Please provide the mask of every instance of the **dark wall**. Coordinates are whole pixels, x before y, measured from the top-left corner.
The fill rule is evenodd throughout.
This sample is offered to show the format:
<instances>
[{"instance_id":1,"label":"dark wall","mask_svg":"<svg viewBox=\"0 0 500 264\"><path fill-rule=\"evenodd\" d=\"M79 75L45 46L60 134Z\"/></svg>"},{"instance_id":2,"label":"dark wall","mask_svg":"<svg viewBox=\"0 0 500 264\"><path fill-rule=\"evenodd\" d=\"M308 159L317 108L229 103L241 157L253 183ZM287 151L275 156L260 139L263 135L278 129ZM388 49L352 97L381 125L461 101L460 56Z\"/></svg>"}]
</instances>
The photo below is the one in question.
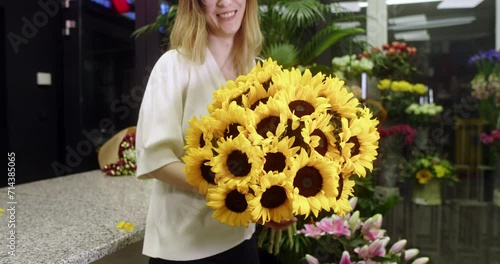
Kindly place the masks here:
<instances>
[{"instance_id":1,"label":"dark wall","mask_svg":"<svg viewBox=\"0 0 500 264\"><path fill-rule=\"evenodd\" d=\"M33 181L54 176L50 163L58 160L60 139L58 107L58 94L62 92L61 79L62 70L61 63L61 12L46 11L37 1L5 1L3 5L5 24L6 37L1 51L5 53L5 59L0 60L6 65L5 73L6 79L6 106L8 146L8 152L16 152L16 183ZM52 74L52 86L38 86L36 80L37 72L46 72ZM0 184L5 185L6 181Z\"/></svg>"},{"instance_id":2,"label":"dark wall","mask_svg":"<svg viewBox=\"0 0 500 264\"><path fill-rule=\"evenodd\" d=\"M136 46L136 51L135 55L136 59L136 77L135 88L144 91L148 77L154 65L161 55L161 49L160 49L162 42L159 32L153 32L142 36L136 40L135 44ZM159 0L144 0L142 1L136 1L136 10L137 18L135 22L136 29L143 26L154 22L159 14ZM134 118L136 121L138 114L138 110L134 114Z\"/></svg>"},{"instance_id":3,"label":"dark wall","mask_svg":"<svg viewBox=\"0 0 500 264\"><path fill-rule=\"evenodd\" d=\"M5 47L5 40L6 42L5 36L6 32L5 31L5 17L4 8L2 3L0 3L0 35L2 38L0 41L0 89L1 93L0 95L1 99L2 112L1 123L1 127L7 128L7 98L6 79L5 81L6 75L6 70ZM6 144L7 151L11 150L9 146L10 144L7 139ZM9 137L7 132L6 134L7 138ZM8 130L6 128L6 133Z\"/></svg>"},{"instance_id":4,"label":"dark wall","mask_svg":"<svg viewBox=\"0 0 500 264\"><path fill-rule=\"evenodd\" d=\"M39 0L35 1L0 1L0 32L4 39L0 46L0 84L4 95L1 99L6 110L2 122L6 125L7 135L6 146L9 152L16 152L16 184L28 182L90 170L98 169L97 152L100 145L121 129L136 124L138 105L142 99L142 93L137 96L137 102L131 106L127 99L131 92L132 86L139 82L134 81L135 65L135 42L130 36L135 27L135 22L118 14L112 10L94 4L87 0L70 1L71 5L69 9L54 6L59 0ZM36 72L52 73L52 85L46 86L36 85ZM76 26L69 36L62 36L62 30L66 20L75 20ZM122 110L125 105L129 109L127 114ZM6 186L7 182L1 181L0 186Z\"/></svg>"}]
</instances>

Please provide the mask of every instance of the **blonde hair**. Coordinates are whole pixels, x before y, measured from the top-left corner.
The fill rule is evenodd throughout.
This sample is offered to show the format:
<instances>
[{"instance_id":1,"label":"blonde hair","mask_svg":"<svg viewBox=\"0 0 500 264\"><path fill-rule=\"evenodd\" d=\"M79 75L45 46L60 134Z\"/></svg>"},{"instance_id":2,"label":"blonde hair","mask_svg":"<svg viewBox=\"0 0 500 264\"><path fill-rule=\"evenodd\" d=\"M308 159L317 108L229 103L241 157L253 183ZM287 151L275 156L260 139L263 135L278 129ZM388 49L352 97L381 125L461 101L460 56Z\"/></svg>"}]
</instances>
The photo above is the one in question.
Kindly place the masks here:
<instances>
[{"instance_id":1,"label":"blonde hair","mask_svg":"<svg viewBox=\"0 0 500 264\"><path fill-rule=\"evenodd\" d=\"M207 46L208 34L207 22L199 0L179 0L177 13L173 27L170 36L170 49L178 49L184 55L191 60L197 63L203 63L205 60L205 50ZM258 5L257 0L247 0L245 11L240 29L236 34L231 56L233 64L236 68L237 74L245 74L249 72L254 63L255 58L260 52L262 45L262 35L259 24L258 15Z\"/></svg>"}]
</instances>

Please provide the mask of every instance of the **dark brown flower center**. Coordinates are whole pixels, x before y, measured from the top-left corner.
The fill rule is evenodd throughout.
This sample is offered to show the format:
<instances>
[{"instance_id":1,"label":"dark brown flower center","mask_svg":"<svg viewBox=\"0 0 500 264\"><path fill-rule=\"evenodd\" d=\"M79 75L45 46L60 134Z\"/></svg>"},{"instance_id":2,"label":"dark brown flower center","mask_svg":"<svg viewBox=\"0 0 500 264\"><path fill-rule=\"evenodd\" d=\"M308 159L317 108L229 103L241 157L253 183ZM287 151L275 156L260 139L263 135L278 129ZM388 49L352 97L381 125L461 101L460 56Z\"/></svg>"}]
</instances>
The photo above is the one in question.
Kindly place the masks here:
<instances>
[{"instance_id":1,"label":"dark brown flower center","mask_svg":"<svg viewBox=\"0 0 500 264\"><path fill-rule=\"evenodd\" d=\"M215 173L211 171L211 166L205 165L205 162L208 162L208 160L204 160L201 166L201 173L203 178L209 183L215 185L214 178L215 180Z\"/></svg>"},{"instance_id":2,"label":"dark brown flower center","mask_svg":"<svg viewBox=\"0 0 500 264\"><path fill-rule=\"evenodd\" d=\"M232 136L232 138L236 138L239 134L238 127L239 126L241 125L237 123L233 123L229 125L224 133L224 138L226 138L226 139Z\"/></svg>"},{"instance_id":3,"label":"dark brown flower center","mask_svg":"<svg viewBox=\"0 0 500 264\"><path fill-rule=\"evenodd\" d=\"M323 181L322 177L319 171L315 167L306 166L298 171L294 179L294 187L297 187L299 190L299 194L305 197L315 196L322 189Z\"/></svg>"},{"instance_id":4,"label":"dark brown flower center","mask_svg":"<svg viewBox=\"0 0 500 264\"><path fill-rule=\"evenodd\" d=\"M286 166L286 158L284 154L280 152L276 152L278 153L267 153L265 157L264 171L269 172L274 171L283 172Z\"/></svg>"},{"instance_id":5,"label":"dark brown flower center","mask_svg":"<svg viewBox=\"0 0 500 264\"><path fill-rule=\"evenodd\" d=\"M359 154L360 152L360 145L359 141L357 137L351 137L348 141L348 143L352 143L355 145L351 148L350 153L351 151L351 157L352 157Z\"/></svg>"},{"instance_id":6,"label":"dark brown flower center","mask_svg":"<svg viewBox=\"0 0 500 264\"><path fill-rule=\"evenodd\" d=\"M287 199L287 197L286 192L284 188L280 186L272 186L269 188L262 194L261 203L263 207L272 209L278 207L284 203Z\"/></svg>"},{"instance_id":7,"label":"dark brown flower center","mask_svg":"<svg viewBox=\"0 0 500 264\"><path fill-rule=\"evenodd\" d=\"M343 187L344 183L343 181L343 177L341 175L339 182L339 184L337 188L338 192L338 194L336 198L338 200L340 199L343 191Z\"/></svg>"},{"instance_id":8,"label":"dark brown flower center","mask_svg":"<svg viewBox=\"0 0 500 264\"><path fill-rule=\"evenodd\" d=\"M237 190L233 190L227 194L225 200L225 204L228 209L234 212L241 213L245 211L248 205L244 194L239 193Z\"/></svg>"},{"instance_id":9,"label":"dark brown flower center","mask_svg":"<svg viewBox=\"0 0 500 264\"><path fill-rule=\"evenodd\" d=\"M320 129L315 129L311 135L312 136L318 136L320 137L319 144L315 149L317 152L323 156L327 153L328 147L328 143L327 139L325 135Z\"/></svg>"},{"instance_id":10,"label":"dark brown flower center","mask_svg":"<svg viewBox=\"0 0 500 264\"><path fill-rule=\"evenodd\" d=\"M261 103L266 104L269 98L267 97L263 98L262 98L257 101L253 104L252 104L250 108L251 110L255 110L256 107Z\"/></svg>"},{"instance_id":11,"label":"dark brown flower center","mask_svg":"<svg viewBox=\"0 0 500 264\"><path fill-rule=\"evenodd\" d=\"M203 136L203 132L200 136L199 143L200 147L202 148L204 147L206 143Z\"/></svg>"},{"instance_id":12,"label":"dark brown flower center","mask_svg":"<svg viewBox=\"0 0 500 264\"><path fill-rule=\"evenodd\" d=\"M268 79L268 80L262 83L262 85L266 92L269 90L271 82L271 78Z\"/></svg>"},{"instance_id":13,"label":"dark brown flower center","mask_svg":"<svg viewBox=\"0 0 500 264\"><path fill-rule=\"evenodd\" d=\"M234 101L237 103L237 105L242 106L243 106L242 99L243 99L243 95L239 95L239 96L231 100Z\"/></svg>"},{"instance_id":14,"label":"dark brown flower center","mask_svg":"<svg viewBox=\"0 0 500 264\"><path fill-rule=\"evenodd\" d=\"M258 134L265 138L268 131L274 134L275 134L278 126L280 122L280 117L274 116L270 116L265 118L260 121L256 128Z\"/></svg>"},{"instance_id":15,"label":"dark brown flower center","mask_svg":"<svg viewBox=\"0 0 500 264\"><path fill-rule=\"evenodd\" d=\"M296 147L299 146L303 148L307 151L309 151L308 144L305 144L305 143L301 134L301 131L304 126L302 123L294 130L292 130L292 120L287 120L287 128L285 134L285 136L287 136L290 138L294 137L294 142L292 146L292 147Z\"/></svg>"},{"instance_id":16,"label":"dark brown flower center","mask_svg":"<svg viewBox=\"0 0 500 264\"><path fill-rule=\"evenodd\" d=\"M301 117L306 115L310 115L314 112L315 108L309 102L302 100L297 100L289 103L289 108L297 117Z\"/></svg>"},{"instance_id":17,"label":"dark brown flower center","mask_svg":"<svg viewBox=\"0 0 500 264\"><path fill-rule=\"evenodd\" d=\"M235 176L240 177L247 176L249 173L251 169L251 165L248 161L248 158L246 154L240 151L236 150L237 151L234 151L230 154L229 155L227 159L227 165L229 172L230 172Z\"/></svg>"}]
</instances>

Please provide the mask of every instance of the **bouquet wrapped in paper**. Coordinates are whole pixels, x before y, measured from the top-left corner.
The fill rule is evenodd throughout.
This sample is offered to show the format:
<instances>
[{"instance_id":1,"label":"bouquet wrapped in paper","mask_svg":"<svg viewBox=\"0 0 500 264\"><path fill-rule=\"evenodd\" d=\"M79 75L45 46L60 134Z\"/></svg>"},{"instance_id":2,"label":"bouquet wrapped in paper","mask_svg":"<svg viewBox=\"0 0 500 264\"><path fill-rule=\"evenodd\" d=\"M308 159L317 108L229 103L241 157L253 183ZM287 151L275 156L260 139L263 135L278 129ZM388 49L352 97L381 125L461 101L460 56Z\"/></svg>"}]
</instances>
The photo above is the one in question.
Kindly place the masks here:
<instances>
[{"instance_id":1,"label":"bouquet wrapped in paper","mask_svg":"<svg viewBox=\"0 0 500 264\"><path fill-rule=\"evenodd\" d=\"M215 210L213 216L221 222L233 226L246 226L252 222L261 222L289 220L295 215L317 215L322 211L332 211L341 216L352 209L347 199L353 195L353 175L365 176L368 169L372 170L377 154L379 135L376 127L378 123L368 108L362 106L356 98L343 87L343 81L320 74L314 76L307 70L302 74L299 69L284 70L274 61L270 59L256 65L249 74L240 76L235 81L229 81L215 92L212 104L208 107L209 115L191 119L186 139L185 170L188 182L198 188L201 194L206 195L207 205Z\"/></svg>"}]
</instances>

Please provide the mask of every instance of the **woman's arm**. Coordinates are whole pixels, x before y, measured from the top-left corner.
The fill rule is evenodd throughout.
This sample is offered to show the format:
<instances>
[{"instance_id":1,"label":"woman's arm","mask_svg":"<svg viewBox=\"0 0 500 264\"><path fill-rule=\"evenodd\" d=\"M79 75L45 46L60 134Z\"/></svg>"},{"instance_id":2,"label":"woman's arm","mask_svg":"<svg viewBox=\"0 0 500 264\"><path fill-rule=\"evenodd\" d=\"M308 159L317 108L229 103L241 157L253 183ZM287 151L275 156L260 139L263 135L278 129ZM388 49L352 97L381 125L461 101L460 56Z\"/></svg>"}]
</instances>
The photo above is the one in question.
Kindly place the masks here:
<instances>
[{"instance_id":1,"label":"woman's arm","mask_svg":"<svg viewBox=\"0 0 500 264\"><path fill-rule=\"evenodd\" d=\"M161 181L169 184L177 188L184 190L193 192L198 194L198 189L187 182L184 172L185 165L181 162L173 162L149 173L153 177Z\"/></svg>"}]
</instances>

